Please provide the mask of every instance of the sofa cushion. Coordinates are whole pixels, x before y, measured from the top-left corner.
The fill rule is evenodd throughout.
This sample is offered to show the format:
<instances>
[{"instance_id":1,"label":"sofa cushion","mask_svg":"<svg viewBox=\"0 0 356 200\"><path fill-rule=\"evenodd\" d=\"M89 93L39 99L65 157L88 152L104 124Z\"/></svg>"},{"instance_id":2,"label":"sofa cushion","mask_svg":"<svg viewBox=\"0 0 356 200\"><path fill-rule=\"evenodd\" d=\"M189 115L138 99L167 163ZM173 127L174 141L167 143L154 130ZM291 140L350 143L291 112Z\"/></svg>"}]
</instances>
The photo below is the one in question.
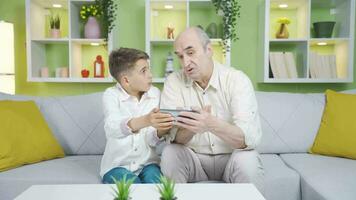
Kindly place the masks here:
<instances>
[{"instance_id":1,"label":"sofa cushion","mask_svg":"<svg viewBox=\"0 0 356 200\"><path fill-rule=\"evenodd\" d=\"M261 160L264 167L265 173L265 192L264 197L265 195L266 200L301 200L300 189L300 178L298 174L287 166L285 164L279 156L275 154L261 154Z\"/></svg>"},{"instance_id":2,"label":"sofa cushion","mask_svg":"<svg viewBox=\"0 0 356 200\"><path fill-rule=\"evenodd\" d=\"M12 199L32 185L47 184L97 184L101 183L101 179L99 175L101 156L68 156L63 158L46 161L30 165L28 165L0 173L0 199Z\"/></svg>"},{"instance_id":3,"label":"sofa cushion","mask_svg":"<svg viewBox=\"0 0 356 200\"><path fill-rule=\"evenodd\" d=\"M282 153L307 152L313 142L319 127L323 110L325 100L324 99L324 94L297 94L289 93L267 92L256 92L263 135L262 136L261 143L257 148L260 153Z\"/></svg>"},{"instance_id":4,"label":"sofa cushion","mask_svg":"<svg viewBox=\"0 0 356 200\"><path fill-rule=\"evenodd\" d=\"M324 111L321 124L313 145L310 150L311 153L322 154L322 155L335 156L356 159L356 120L355 116L356 112L356 95L352 94L344 94L335 92L331 90L327 90L326 93L327 102Z\"/></svg>"},{"instance_id":5,"label":"sofa cushion","mask_svg":"<svg viewBox=\"0 0 356 200\"><path fill-rule=\"evenodd\" d=\"M355 188L356 184L356 160L309 154L282 154L282 158L288 166L296 170L301 175L301 180L302 200L322 200L329 199L327 200L356 199L356 192Z\"/></svg>"},{"instance_id":6,"label":"sofa cushion","mask_svg":"<svg viewBox=\"0 0 356 200\"><path fill-rule=\"evenodd\" d=\"M42 112L53 132L56 136L64 149L65 153L71 155L75 154L84 155L103 154L106 143L106 139L104 129L104 118L102 106L102 93L93 93L93 94L73 96L43 98L42 103Z\"/></svg>"},{"instance_id":7,"label":"sofa cushion","mask_svg":"<svg viewBox=\"0 0 356 200\"><path fill-rule=\"evenodd\" d=\"M0 103L0 121L2 122L0 134L0 171L11 169L26 164L30 164L64 156L63 150L53 135L37 106L33 101L20 101L2 100Z\"/></svg>"}]
</instances>

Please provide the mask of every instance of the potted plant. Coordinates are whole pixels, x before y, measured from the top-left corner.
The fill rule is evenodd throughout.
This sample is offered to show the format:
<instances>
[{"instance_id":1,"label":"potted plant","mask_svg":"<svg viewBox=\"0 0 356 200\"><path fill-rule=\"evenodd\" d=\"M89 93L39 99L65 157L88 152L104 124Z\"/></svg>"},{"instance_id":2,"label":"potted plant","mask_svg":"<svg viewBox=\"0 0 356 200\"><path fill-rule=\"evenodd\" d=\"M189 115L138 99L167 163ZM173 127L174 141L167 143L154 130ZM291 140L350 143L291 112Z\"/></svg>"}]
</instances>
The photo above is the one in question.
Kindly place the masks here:
<instances>
[{"instance_id":1,"label":"potted plant","mask_svg":"<svg viewBox=\"0 0 356 200\"><path fill-rule=\"evenodd\" d=\"M55 15L51 15L50 18L49 23L50 21L50 34L52 38L59 38L61 37L60 26L60 19L59 15L53 16Z\"/></svg>"},{"instance_id":2,"label":"potted plant","mask_svg":"<svg viewBox=\"0 0 356 200\"><path fill-rule=\"evenodd\" d=\"M236 41L237 38L238 40L237 33L237 20L240 16L240 11L241 7L239 1L240 0L211 0L214 5L216 9L216 13L221 16L222 16L223 24L223 35L222 37L223 41L224 51L230 51L230 47L228 43L229 40Z\"/></svg>"},{"instance_id":3,"label":"potted plant","mask_svg":"<svg viewBox=\"0 0 356 200\"><path fill-rule=\"evenodd\" d=\"M95 3L99 8L102 12L102 24L104 32L105 38L107 41L108 39L108 34L112 32L113 28L115 27L116 13L118 9L118 7L114 0L95 0Z\"/></svg>"},{"instance_id":4,"label":"potted plant","mask_svg":"<svg viewBox=\"0 0 356 200\"><path fill-rule=\"evenodd\" d=\"M160 183L157 187L160 194L160 200L175 200L178 198L176 197L175 196L175 182L171 179L168 178L164 176L160 176Z\"/></svg>"},{"instance_id":5,"label":"potted plant","mask_svg":"<svg viewBox=\"0 0 356 200\"><path fill-rule=\"evenodd\" d=\"M114 200L127 200L131 199L130 195L131 189L130 191L130 187L134 181L134 179L127 179L127 177L125 176L119 181L117 181L113 176L112 178L114 181L116 188L114 188L115 194Z\"/></svg>"},{"instance_id":6,"label":"potted plant","mask_svg":"<svg viewBox=\"0 0 356 200\"><path fill-rule=\"evenodd\" d=\"M84 5L81 7L80 14L81 19L85 21L84 32L84 37L87 38L91 38L96 39L100 38L101 34L101 32L99 24L97 18L101 16L102 12L98 5L94 4L89 4L91 5Z\"/></svg>"},{"instance_id":7,"label":"potted plant","mask_svg":"<svg viewBox=\"0 0 356 200\"><path fill-rule=\"evenodd\" d=\"M280 38L281 39L285 38L289 38L289 33L287 27L287 25L291 22L289 18L285 17L280 17L282 18L278 18L277 23L281 24L280 25L276 33L276 38Z\"/></svg>"}]
</instances>

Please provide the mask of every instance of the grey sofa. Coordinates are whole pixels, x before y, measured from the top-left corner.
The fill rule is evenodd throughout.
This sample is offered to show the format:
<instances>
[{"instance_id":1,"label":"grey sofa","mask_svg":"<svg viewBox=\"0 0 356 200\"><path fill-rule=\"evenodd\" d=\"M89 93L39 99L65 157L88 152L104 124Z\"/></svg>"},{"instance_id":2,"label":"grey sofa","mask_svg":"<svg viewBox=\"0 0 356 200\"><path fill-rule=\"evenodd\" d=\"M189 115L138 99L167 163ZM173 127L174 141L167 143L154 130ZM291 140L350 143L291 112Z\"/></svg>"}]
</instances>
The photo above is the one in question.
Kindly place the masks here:
<instances>
[{"instance_id":1,"label":"grey sofa","mask_svg":"<svg viewBox=\"0 0 356 200\"><path fill-rule=\"evenodd\" d=\"M356 200L356 160L307 154L307 150L312 145L319 126L325 102L323 94L301 94L266 92L256 92L263 131L263 137L258 149L262 156L262 161L265 168L266 187L265 196L267 200ZM24 166L11 170L0 172L0 200L12 199L32 185L37 184L95 184L102 183L99 174L101 156L105 147L105 137L103 127L103 118L101 98L103 93L95 93L86 95L62 97L44 97L14 96L0 93L0 100L8 99L15 100L34 100L37 104L53 132L65 151L66 157ZM348 91L355 94L356 91Z\"/></svg>"}]
</instances>

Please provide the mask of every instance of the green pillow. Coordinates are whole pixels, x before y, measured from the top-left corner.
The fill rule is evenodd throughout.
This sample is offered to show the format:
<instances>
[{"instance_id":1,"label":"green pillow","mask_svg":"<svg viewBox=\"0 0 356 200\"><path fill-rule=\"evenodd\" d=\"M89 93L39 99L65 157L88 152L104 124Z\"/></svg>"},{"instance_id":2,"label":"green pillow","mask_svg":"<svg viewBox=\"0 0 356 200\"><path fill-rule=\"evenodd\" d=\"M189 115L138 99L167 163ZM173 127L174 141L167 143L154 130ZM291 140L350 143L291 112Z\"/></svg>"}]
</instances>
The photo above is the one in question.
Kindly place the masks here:
<instances>
[{"instance_id":1,"label":"green pillow","mask_svg":"<svg viewBox=\"0 0 356 200\"><path fill-rule=\"evenodd\" d=\"M310 153L326 155L331 156L343 157L352 159L356 159L356 95L352 94L348 94L338 93L331 90L326 90L326 104L323 115L320 127L318 133L316 137L313 145L309 151Z\"/></svg>"},{"instance_id":2,"label":"green pillow","mask_svg":"<svg viewBox=\"0 0 356 200\"><path fill-rule=\"evenodd\" d=\"M53 135L37 106L33 101L10 101L6 100L4 101L0 101L0 120L1 124L0 133L0 171L2 171L28 164L34 163L55 158L64 157L64 152Z\"/></svg>"}]
</instances>

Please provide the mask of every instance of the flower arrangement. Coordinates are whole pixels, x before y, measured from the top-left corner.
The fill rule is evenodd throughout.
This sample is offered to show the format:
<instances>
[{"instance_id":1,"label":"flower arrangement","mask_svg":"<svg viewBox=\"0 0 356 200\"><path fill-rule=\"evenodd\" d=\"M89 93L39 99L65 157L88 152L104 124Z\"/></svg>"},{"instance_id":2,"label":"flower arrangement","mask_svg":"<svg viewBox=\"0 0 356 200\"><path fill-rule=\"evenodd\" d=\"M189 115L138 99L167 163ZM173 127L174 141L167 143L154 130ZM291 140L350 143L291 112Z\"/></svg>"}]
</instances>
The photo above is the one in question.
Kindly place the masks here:
<instances>
[{"instance_id":1,"label":"flower arrangement","mask_svg":"<svg viewBox=\"0 0 356 200\"><path fill-rule=\"evenodd\" d=\"M160 183L162 183L158 185L157 188L160 194L160 200L175 200L178 198L176 197L175 196L175 185L174 181L164 176L160 176Z\"/></svg>"},{"instance_id":2,"label":"flower arrangement","mask_svg":"<svg viewBox=\"0 0 356 200\"><path fill-rule=\"evenodd\" d=\"M277 19L277 23L284 24L290 24L290 22L291 22L289 18L285 17L282 17Z\"/></svg>"},{"instance_id":3,"label":"flower arrangement","mask_svg":"<svg viewBox=\"0 0 356 200\"><path fill-rule=\"evenodd\" d=\"M81 7L80 14L81 19L86 20L91 16L94 17L100 17L103 12L98 5L92 4L94 5L84 5Z\"/></svg>"},{"instance_id":4,"label":"flower arrangement","mask_svg":"<svg viewBox=\"0 0 356 200\"><path fill-rule=\"evenodd\" d=\"M221 16L222 16L223 24L223 38L224 51L230 51L230 48L228 44L228 40L230 39L235 42L237 38L238 40L237 33L237 20L240 16L240 12L241 6L239 2L239 0L211 0L214 5L216 9L216 13Z\"/></svg>"}]
</instances>

